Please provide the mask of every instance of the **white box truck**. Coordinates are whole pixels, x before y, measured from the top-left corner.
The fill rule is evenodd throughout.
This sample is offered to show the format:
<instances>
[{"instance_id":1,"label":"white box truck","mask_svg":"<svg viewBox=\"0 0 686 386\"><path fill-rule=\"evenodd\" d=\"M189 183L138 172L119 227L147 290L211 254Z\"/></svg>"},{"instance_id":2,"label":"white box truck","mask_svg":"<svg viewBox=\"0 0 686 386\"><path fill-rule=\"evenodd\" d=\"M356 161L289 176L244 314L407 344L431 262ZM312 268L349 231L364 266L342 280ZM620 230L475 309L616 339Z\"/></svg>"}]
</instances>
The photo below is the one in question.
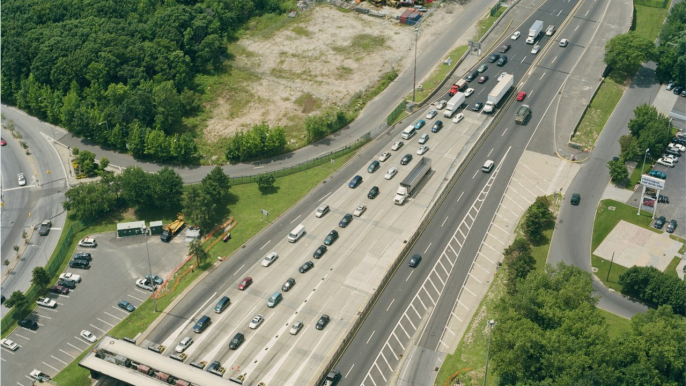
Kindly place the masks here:
<instances>
[{"instance_id":1,"label":"white box truck","mask_svg":"<svg viewBox=\"0 0 686 386\"><path fill-rule=\"evenodd\" d=\"M539 20L536 20L532 25L530 29L529 30L528 38L526 39L526 43L529 44L534 44L535 40L539 36L542 31L543 27L543 22Z\"/></svg>"},{"instance_id":2,"label":"white box truck","mask_svg":"<svg viewBox=\"0 0 686 386\"><path fill-rule=\"evenodd\" d=\"M393 202L397 205L401 205L405 202L406 198L413 194L414 190L424 177L426 175L431 171L431 159L424 157L422 157L406 178L401 182Z\"/></svg>"},{"instance_id":3,"label":"white box truck","mask_svg":"<svg viewBox=\"0 0 686 386\"><path fill-rule=\"evenodd\" d=\"M457 92L449 101L446 106L446 110L444 112L444 117L451 118L462 104L465 102L465 94L461 92Z\"/></svg>"},{"instance_id":4,"label":"white box truck","mask_svg":"<svg viewBox=\"0 0 686 386\"><path fill-rule=\"evenodd\" d=\"M492 113L494 109L511 88L513 85L513 74L506 74L501 80L492 90L488 95L488 98L483 110L484 113Z\"/></svg>"}]
</instances>

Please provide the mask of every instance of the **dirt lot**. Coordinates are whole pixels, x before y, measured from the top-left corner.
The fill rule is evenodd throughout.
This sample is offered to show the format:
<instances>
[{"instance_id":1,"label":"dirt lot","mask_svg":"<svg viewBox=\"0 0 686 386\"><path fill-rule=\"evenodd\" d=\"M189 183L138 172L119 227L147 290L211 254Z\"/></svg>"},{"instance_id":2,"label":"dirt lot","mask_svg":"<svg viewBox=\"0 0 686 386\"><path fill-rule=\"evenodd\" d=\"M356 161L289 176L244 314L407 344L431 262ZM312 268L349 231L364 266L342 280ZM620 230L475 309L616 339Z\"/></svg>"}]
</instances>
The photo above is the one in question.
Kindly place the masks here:
<instances>
[{"instance_id":1,"label":"dirt lot","mask_svg":"<svg viewBox=\"0 0 686 386\"><path fill-rule=\"evenodd\" d=\"M230 135L238 129L265 122L271 126L281 125L287 128L289 139L298 134L296 128L307 114L321 110L333 104L345 104L356 93L364 90L393 68L400 71L411 64L414 29L390 18L385 19L352 12L345 12L328 5L319 5L301 13L282 25L276 32L256 35L240 40L232 67L241 72L240 86L226 82L210 109L211 113L205 132L206 139L211 142ZM418 52L421 56L422 45L438 37L459 10L459 5L449 3L438 8L422 22L419 37ZM401 13L403 9L385 8L389 16ZM360 5L379 11L365 2Z\"/></svg>"}]
</instances>

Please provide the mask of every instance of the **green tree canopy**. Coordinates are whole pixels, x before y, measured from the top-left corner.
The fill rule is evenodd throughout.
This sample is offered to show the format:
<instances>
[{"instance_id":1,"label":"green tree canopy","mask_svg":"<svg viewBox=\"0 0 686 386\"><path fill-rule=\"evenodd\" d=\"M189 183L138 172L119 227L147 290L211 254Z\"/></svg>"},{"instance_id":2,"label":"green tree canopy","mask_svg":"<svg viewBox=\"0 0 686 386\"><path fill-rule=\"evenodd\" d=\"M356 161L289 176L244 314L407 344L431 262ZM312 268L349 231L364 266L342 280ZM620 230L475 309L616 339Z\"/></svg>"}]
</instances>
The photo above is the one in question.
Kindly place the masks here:
<instances>
[{"instance_id":1,"label":"green tree canopy","mask_svg":"<svg viewBox=\"0 0 686 386\"><path fill-rule=\"evenodd\" d=\"M630 32L618 35L608 41L605 46L605 54L604 61L612 70L613 74L623 79L633 76L643 62L650 60L655 56L655 44L641 35L634 32Z\"/></svg>"},{"instance_id":2,"label":"green tree canopy","mask_svg":"<svg viewBox=\"0 0 686 386\"><path fill-rule=\"evenodd\" d=\"M529 273L535 269L536 262L532 254L531 244L526 239L518 237L510 246L505 249L504 254L504 260L507 271L507 291L512 294L516 291L518 280L526 278Z\"/></svg>"},{"instance_id":3,"label":"green tree canopy","mask_svg":"<svg viewBox=\"0 0 686 386\"><path fill-rule=\"evenodd\" d=\"M19 310L25 309L28 305L28 300L22 292L17 290L13 292L9 298L5 301L4 305L9 308L15 308Z\"/></svg>"},{"instance_id":4,"label":"green tree canopy","mask_svg":"<svg viewBox=\"0 0 686 386\"><path fill-rule=\"evenodd\" d=\"M625 181L629 176L628 168L621 159L617 160L610 160L607 165L608 165L610 175L612 180L618 183Z\"/></svg>"},{"instance_id":5,"label":"green tree canopy","mask_svg":"<svg viewBox=\"0 0 686 386\"><path fill-rule=\"evenodd\" d=\"M50 283L51 279L44 267L38 266L33 269L32 274L32 283L38 287L44 292L48 284Z\"/></svg>"}]
</instances>

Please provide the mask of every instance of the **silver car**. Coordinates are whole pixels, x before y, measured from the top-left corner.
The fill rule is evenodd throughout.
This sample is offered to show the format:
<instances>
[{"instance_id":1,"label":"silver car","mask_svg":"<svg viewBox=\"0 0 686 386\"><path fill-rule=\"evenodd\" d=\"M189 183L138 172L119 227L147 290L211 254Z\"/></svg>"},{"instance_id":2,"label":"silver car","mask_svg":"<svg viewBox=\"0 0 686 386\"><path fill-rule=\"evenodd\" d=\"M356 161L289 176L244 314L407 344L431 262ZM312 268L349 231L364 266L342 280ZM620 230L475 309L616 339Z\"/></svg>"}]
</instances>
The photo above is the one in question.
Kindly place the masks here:
<instances>
[{"instance_id":1,"label":"silver car","mask_svg":"<svg viewBox=\"0 0 686 386\"><path fill-rule=\"evenodd\" d=\"M418 143L420 144L424 144L428 141L429 137L430 136L426 133L425 133L419 138Z\"/></svg>"},{"instance_id":2,"label":"silver car","mask_svg":"<svg viewBox=\"0 0 686 386\"><path fill-rule=\"evenodd\" d=\"M391 179L397 174L398 170L396 167L391 167L386 173L384 177L385 179L389 180Z\"/></svg>"},{"instance_id":3,"label":"silver car","mask_svg":"<svg viewBox=\"0 0 686 386\"><path fill-rule=\"evenodd\" d=\"M531 53L535 55L536 54L540 51L541 47L538 45L536 45L532 48Z\"/></svg>"},{"instance_id":4,"label":"silver car","mask_svg":"<svg viewBox=\"0 0 686 386\"><path fill-rule=\"evenodd\" d=\"M297 321L295 322L294 322L290 329L290 333L291 335L295 335L303 328L303 324L301 321Z\"/></svg>"},{"instance_id":5,"label":"silver car","mask_svg":"<svg viewBox=\"0 0 686 386\"><path fill-rule=\"evenodd\" d=\"M177 344L175 350L177 353L181 353L185 351L193 342L192 338L188 336L184 338Z\"/></svg>"}]
</instances>

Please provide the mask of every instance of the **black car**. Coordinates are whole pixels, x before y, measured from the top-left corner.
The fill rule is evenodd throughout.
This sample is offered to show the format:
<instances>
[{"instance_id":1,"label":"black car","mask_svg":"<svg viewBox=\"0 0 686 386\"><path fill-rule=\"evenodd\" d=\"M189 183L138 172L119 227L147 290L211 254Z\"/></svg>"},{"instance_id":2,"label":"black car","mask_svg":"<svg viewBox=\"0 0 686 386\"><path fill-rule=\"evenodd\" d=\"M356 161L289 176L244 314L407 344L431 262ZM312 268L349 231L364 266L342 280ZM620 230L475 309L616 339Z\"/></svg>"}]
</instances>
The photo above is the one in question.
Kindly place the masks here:
<instances>
[{"instance_id":1,"label":"black car","mask_svg":"<svg viewBox=\"0 0 686 386\"><path fill-rule=\"evenodd\" d=\"M571 197L570 202L573 205L578 206L580 202L580 194L576 193L573 193Z\"/></svg>"},{"instance_id":2,"label":"black car","mask_svg":"<svg viewBox=\"0 0 686 386\"><path fill-rule=\"evenodd\" d=\"M339 236L337 231L336 230L332 230L326 237L324 241L324 244L328 246L333 245L331 244L337 240Z\"/></svg>"},{"instance_id":3,"label":"black car","mask_svg":"<svg viewBox=\"0 0 686 386\"><path fill-rule=\"evenodd\" d=\"M350 224L353 219L353 216L350 214L346 214L339 223L339 227L344 228L345 228Z\"/></svg>"},{"instance_id":4,"label":"black car","mask_svg":"<svg viewBox=\"0 0 686 386\"><path fill-rule=\"evenodd\" d=\"M378 196L379 192L379 188L376 186L375 186L371 188L367 196L369 199L373 199Z\"/></svg>"},{"instance_id":5,"label":"black car","mask_svg":"<svg viewBox=\"0 0 686 386\"><path fill-rule=\"evenodd\" d=\"M504 66L507 62L508 60L507 56L503 55L503 57L502 55L498 61L497 61L496 65L500 67Z\"/></svg>"},{"instance_id":6,"label":"black car","mask_svg":"<svg viewBox=\"0 0 686 386\"><path fill-rule=\"evenodd\" d=\"M677 221L674 219L672 219L667 227L666 231L669 233L673 233L677 226Z\"/></svg>"},{"instance_id":7,"label":"black car","mask_svg":"<svg viewBox=\"0 0 686 386\"><path fill-rule=\"evenodd\" d=\"M480 111L483 106L483 103L481 102L476 102L472 108L472 111Z\"/></svg>"},{"instance_id":8,"label":"black car","mask_svg":"<svg viewBox=\"0 0 686 386\"><path fill-rule=\"evenodd\" d=\"M499 51L500 53L504 53L508 51L511 47L510 43L505 45L501 46Z\"/></svg>"},{"instance_id":9,"label":"black car","mask_svg":"<svg viewBox=\"0 0 686 386\"><path fill-rule=\"evenodd\" d=\"M409 265L409 266L413 268L418 266L422 259L421 255L417 254L414 254L410 260Z\"/></svg>"},{"instance_id":10,"label":"black car","mask_svg":"<svg viewBox=\"0 0 686 386\"><path fill-rule=\"evenodd\" d=\"M500 55L498 54L491 54L488 60L489 63L493 63L500 59Z\"/></svg>"},{"instance_id":11,"label":"black car","mask_svg":"<svg viewBox=\"0 0 686 386\"><path fill-rule=\"evenodd\" d=\"M476 70L474 70L465 77L466 80L468 81L472 81L478 76L479 72Z\"/></svg>"},{"instance_id":12,"label":"black car","mask_svg":"<svg viewBox=\"0 0 686 386\"><path fill-rule=\"evenodd\" d=\"M662 195L658 195L658 200L657 198L658 203L664 203L669 204L669 197L667 196Z\"/></svg>"},{"instance_id":13,"label":"black car","mask_svg":"<svg viewBox=\"0 0 686 386\"><path fill-rule=\"evenodd\" d=\"M73 256L73 260L84 260L89 262L92 261L92 257L90 253L86 252L78 252Z\"/></svg>"},{"instance_id":14,"label":"black car","mask_svg":"<svg viewBox=\"0 0 686 386\"><path fill-rule=\"evenodd\" d=\"M655 228L658 229L662 229L666 221L666 219L664 216L660 216L656 221L654 225Z\"/></svg>"},{"instance_id":15,"label":"black car","mask_svg":"<svg viewBox=\"0 0 686 386\"><path fill-rule=\"evenodd\" d=\"M369 174L370 173L374 173L380 166L380 165L379 161L375 160L373 161L372 161L367 170Z\"/></svg>"},{"instance_id":16,"label":"black car","mask_svg":"<svg viewBox=\"0 0 686 386\"><path fill-rule=\"evenodd\" d=\"M34 321L27 319L23 319L18 322L18 324L19 326L34 331L38 329L38 324Z\"/></svg>"},{"instance_id":17,"label":"black car","mask_svg":"<svg viewBox=\"0 0 686 386\"><path fill-rule=\"evenodd\" d=\"M229 345L229 349L235 350L244 342L245 338L243 334L241 333L237 333L231 341Z\"/></svg>"},{"instance_id":18,"label":"black car","mask_svg":"<svg viewBox=\"0 0 686 386\"><path fill-rule=\"evenodd\" d=\"M413 158L412 154L407 154L401 159L400 164L402 165L406 165L410 162L411 162Z\"/></svg>"},{"instance_id":19,"label":"black car","mask_svg":"<svg viewBox=\"0 0 686 386\"><path fill-rule=\"evenodd\" d=\"M671 142L683 145L686 145L686 138L680 137L675 137L675 138L671 140Z\"/></svg>"},{"instance_id":20,"label":"black car","mask_svg":"<svg viewBox=\"0 0 686 386\"><path fill-rule=\"evenodd\" d=\"M355 188L363 182L363 180L361 176L357 175L349 182L349 187L351 188Z\"/></svg>"},{"instance_id":21,"label":"black car","mask_svg":"<svg viewBox=\"0 0 686 386\"><path fill-rule=\"evenodd\" d=\"M72 280L64 279L59 279L57 283L57 285L69 288L70 289L75 289L76 287L76 282Z\"/></svg>"},{"instance_id":22,"label":"black car","mask_svg":"<svg viewBox=\"0 0 686 386\"><path fill-rule=\"evenodd\" d=\"M324 314L319 320L316 325L316 329L321 330L323 330L329 322L330 321L330 317L328 315Z\"/></svg>"},{"instance_id":23,"label":"black car","mask_svg":"<svg viewBox=\"0 0 686 386\"><path fill-rule=\"evenodd\" d=\"M69 267L72 268L88 269L90 266L89 262L85 260L71 260L69 263Z\"/></svg>"},{"instance_id":24,"label":"black car","mask_svg":"<svg viewBox=\"0 0 686 386\"><path fill-rule=\"evenodd\" d=\"M673 89L673 94L678 95L680 95L683 90L684 92L684 87L680 86L678 86Z\"/></svg>"},{"instance_id":25,"label":"black car","mask_svg":"<svg viewBox=\"0 0 686 386\"><path fill-rule=\"evenodd\" d=\"M314 259L318 259L322 257L327 251L327 247L324 245L320 245L317 249L313 254Z\"/></svg>"},{"instance_id":26,"label":"black car","mask_svg":"<svg viewBox=\"0 0 686 386\"><path fill-rule=\"evenodd\" d=\"M441 130L443 126L443 122L441 120L437 120L432 127L431 132L436 133Z\"/></svg>"},{"instance_id":27,"label":"black car","mask_svg":"<svg viewBox=\"0 0 686 386\"><path fill-rule=\"evenodd\" d=\"M300 266L299 271L301 273L305 273L314 267L314 266L313 262L309 261Z\"/></svg>"},{"instance_id":28,"label":"black car","mask_svg":"<svg viewBox=\"0 0 686 386\"><path fill-rule=\"evenodd\" d=\"M286 280L286 281L282 286L282 291L287 292L293 287L296 283L295 279L291 278L290 278Z\"/></svg>"},{"instance_id":29,"label":"black car","mask_svg":"<svg viewBox=\"0 0 686 386\"><path fill-rule=\"evenodd\" d=\"M207 372L216 373L221 371L221 364L219 361L215 361L208 365L206 369Z\"/></svg>"}]
</instances>

